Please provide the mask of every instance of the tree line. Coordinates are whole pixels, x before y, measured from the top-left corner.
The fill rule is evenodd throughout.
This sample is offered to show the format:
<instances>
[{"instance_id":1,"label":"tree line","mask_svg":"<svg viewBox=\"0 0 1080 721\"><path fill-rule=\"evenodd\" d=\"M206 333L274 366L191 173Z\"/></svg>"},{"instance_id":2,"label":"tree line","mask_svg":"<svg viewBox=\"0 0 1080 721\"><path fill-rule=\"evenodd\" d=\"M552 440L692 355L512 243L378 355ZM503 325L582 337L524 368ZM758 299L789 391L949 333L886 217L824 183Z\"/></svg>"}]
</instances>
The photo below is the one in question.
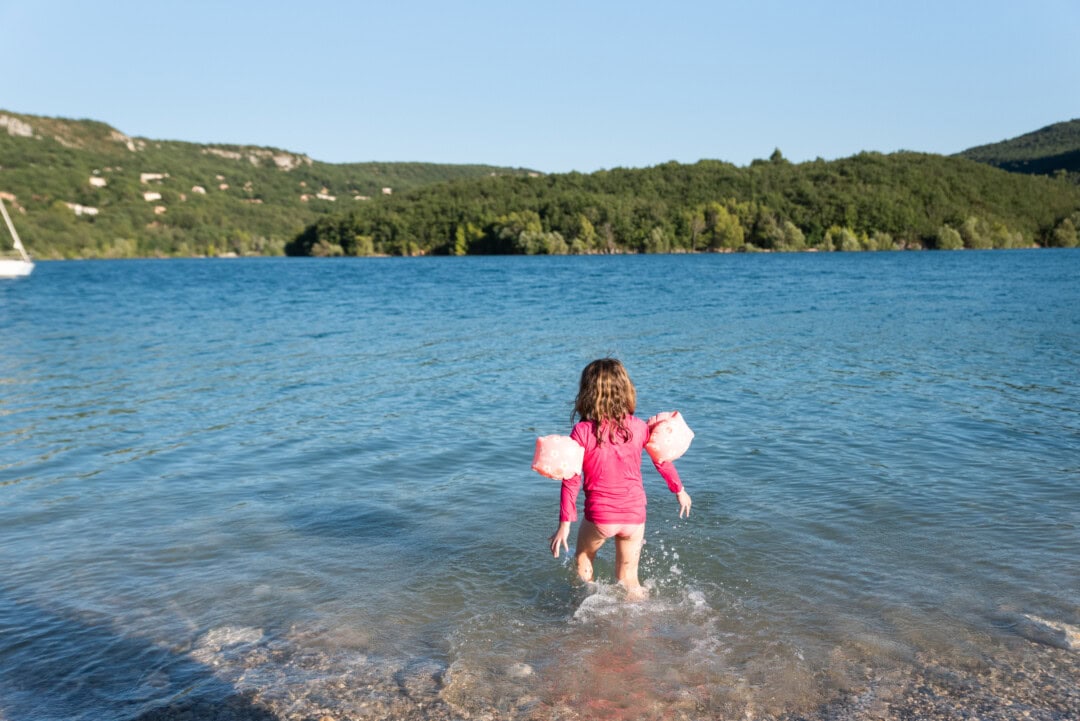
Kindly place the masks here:
<instances>
[{"instance_id":1,"label":"tree line","mask_svg":"<svg viewBox=\"0 0 1080 721\"><path fill-rule=\"evenodd\" d=\"M1076 246L1080 215L1080 187L1063 179L1014 174L963 158L906 152L892 154L864 153L846 159L792 164L777 150L769 160L758 160L743 168L710 159L690 165L673 162L646 169L615 169L589 174L572 173L533 177L503 177L462 180L422 188L315 220L285 246L286 254L318 256L516 254L555 254L774 251L838 251Z\"/></svg>"}]
</instances>

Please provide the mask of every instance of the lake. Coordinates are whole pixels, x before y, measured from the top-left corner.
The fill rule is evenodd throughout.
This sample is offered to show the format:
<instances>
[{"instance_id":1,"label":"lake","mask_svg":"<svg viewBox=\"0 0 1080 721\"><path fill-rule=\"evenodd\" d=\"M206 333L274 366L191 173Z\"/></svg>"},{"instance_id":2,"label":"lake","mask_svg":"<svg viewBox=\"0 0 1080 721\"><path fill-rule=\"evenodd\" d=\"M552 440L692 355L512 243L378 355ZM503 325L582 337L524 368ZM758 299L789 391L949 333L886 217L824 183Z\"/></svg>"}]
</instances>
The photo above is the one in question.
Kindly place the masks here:
<instances>
[{"instance_id":1,"label":"lake","mask_svg":"<svg viewBox=\"0 0 1080 721\"><path fill-rule=\"evenodd\" d=\"M384 259L276 259L41 262L30 278L0 284L0 720L221 718L652 719L1077 718L1080 700L1080 250L1031 251ZM622 359L637 387L640 417L677 408L697 435L677 466L695 503L687 520L647 459L643 471L650 503L641 571L650 599L627 603L613 584L613 547L601 551L595 585L577 583L570 558L552 559L546 541L557 525L559 485L529 470L535 436L567 432L580 368L607 354Z\"/></svg>"}]
</instances>

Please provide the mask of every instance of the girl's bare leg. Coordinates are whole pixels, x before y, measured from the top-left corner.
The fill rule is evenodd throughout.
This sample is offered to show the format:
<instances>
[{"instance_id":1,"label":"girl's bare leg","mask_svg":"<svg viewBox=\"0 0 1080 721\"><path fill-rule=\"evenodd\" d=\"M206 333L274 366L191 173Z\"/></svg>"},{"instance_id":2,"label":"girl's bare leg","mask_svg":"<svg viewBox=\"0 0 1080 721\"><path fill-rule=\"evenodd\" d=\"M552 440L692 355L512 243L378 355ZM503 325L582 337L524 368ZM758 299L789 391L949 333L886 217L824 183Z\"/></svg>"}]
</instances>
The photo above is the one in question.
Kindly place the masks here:
<instances>
[{"instance_id":1,"label":"girl's bare leg","mask_svg":"<svg viewBox=\"0 0 1080 721\"><path fill-rule=\"evenodd\" d=\"M600 534L592 522L583 519L579 527L575 551L578 575L584 582L592 582L594 574L593 562L598 551L605 541L604 537Z\"/></svg>"},{"instance_id":2,"label":"girl's bare leg","mask_svg":"<svg viewBox=\"0 0 1080 721\"><path fill-rule=\"evenodd\" d=\"M629 536L619 536L615 537L616 547L616 577L619 583L624 586L631 598L644 598L645 590L641 587L638 577L638 569L641 551L644 540L644 524L642 524Z\"/></svg>"}]
</instances>

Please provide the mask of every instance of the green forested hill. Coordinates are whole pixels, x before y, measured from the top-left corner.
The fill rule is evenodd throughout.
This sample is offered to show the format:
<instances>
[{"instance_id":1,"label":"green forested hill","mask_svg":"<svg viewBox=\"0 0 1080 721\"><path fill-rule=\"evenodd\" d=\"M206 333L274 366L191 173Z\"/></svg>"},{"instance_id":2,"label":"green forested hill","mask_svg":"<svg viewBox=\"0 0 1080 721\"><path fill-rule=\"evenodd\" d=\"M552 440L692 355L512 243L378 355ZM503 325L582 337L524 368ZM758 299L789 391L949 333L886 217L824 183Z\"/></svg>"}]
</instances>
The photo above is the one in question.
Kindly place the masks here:
<instances>
[{"instance_id":1,"label":"green forested hill","mask_svg":"<svg viewBox=\"0 0 1080 721\"><path fill-rule=\"evenodd\" d=\"M1080 181L1080 118L1069 121L1057 123L1012 139L971 148L962 152L960 156L995 166L1013 172L1046 175L1061 173L1070 174L1075 181Z\"/></svg>"},{"instance_id":2,"label":"green forested hill","mask_svg":"<svg viewBox=\"0 0 1080 721\"><path fill-rule=\"evenodd\" d=\"M647 169L525 177L484 178L428 187L355 208L348 214L324 217L304 230L285 250L298 255L651 252L769 250L876 250L914 248L1006 248L1039 245L1076 246L1080 215L1080 187L1065 180L1009 173L968 159L906 152L889 155L867 153L831 162L788 163L777 151L769 161L756 161L744 169L718 161L701 161L693 165L670 163Z\"/></svg>"},{"instance_id":3,"label":"green forested hill","mask_svg":"<svg viewBox=\"0 0 1080 721\"><path fill-rule=\"evenodd\" d=\"M109 257L235 253L280 254L286 242L319 217L384 198L384 188L395 194L454 179L513 174L527 175L529 171L478 165L442 165L422 163L376 163L326 164L290 151L250 146L208 145L130 137L102 122L29 116L0 110L0 188L28 249L38 258Z\"/></svg>"},{"instance_id":4,"label":"green forested hill","mask_svg":"<svg viewBox=\"0 0 1080 721\"><path fill-rule=\"evenodd\" d=\"M314 255L657 252L765 250L873 250L915 248L1000 248L1038 245L1075 246L1080 225L1080 186L1063 178L1009 173L987 164L987 158L1060 157L1080 122L1064 123L1035 133L1026 156L1002 154L968 158L912 153L863 153L846 159L791 164L778 152L745 168L718 161L543 176L523 169L415 163L326 164L289 151L253 146L208 145L130 137L103 123L46 118L0 111L0 185L27 247L39 258L210 255L225 253Z\"/></svg>"}]
</instances>

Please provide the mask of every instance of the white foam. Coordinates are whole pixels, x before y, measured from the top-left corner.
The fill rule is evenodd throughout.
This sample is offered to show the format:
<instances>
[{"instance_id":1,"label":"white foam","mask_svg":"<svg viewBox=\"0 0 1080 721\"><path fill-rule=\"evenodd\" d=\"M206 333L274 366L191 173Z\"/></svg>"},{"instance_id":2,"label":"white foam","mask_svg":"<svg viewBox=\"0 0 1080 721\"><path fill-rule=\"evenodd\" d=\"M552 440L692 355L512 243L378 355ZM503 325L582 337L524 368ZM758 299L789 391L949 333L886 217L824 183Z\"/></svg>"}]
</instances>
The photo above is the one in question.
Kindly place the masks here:
<instances>
[{"instance_id":1,"label":"white foam","mask_svg":"<svg viewBox=\"0 0 1080 721\"><path fill-rule=\"evenodd\" d=\"M573 614L574 619L580 621L586 621L601 617L611 616L619 612L625 605L620 597L616 587L604 584L594 583L595 592L584 598Z\"/></svg>"},{"instance_id":2,"label":"white foam","mask_svg":"<svg viewBox=\"0 0 1080 721\"><path fill-rule=\"evenodd\" d=\"M704 593L698 590L689 590L686 595L687 601L691 603L695 610L700 610L709 609Z\"/></svg>"},{"instance_id":3,"label":"white foam","mask_svg":"<svg viewBox=\"0 0 1080 721\"><path fill-rule=\"evenodd\" d=\"M1063 622L1054 621L1028 614L1023 615L1026 622L1020 624L1020 630L1023 635L1031 640L1071 651L1080 651L1080 628Z\"/></svg>"},{"instance_id":4,"label":"white foam","mask_svg":"<svg viewBox=\"0 0 1080 721\"><path fill-rule=\"evenodd\" d=\"M682 591L674 591L672 596L661 595L655 582L651 578L643 584L648 595L642 600L629 600L625 590L616 584L608 584L594 583L590 585L596 590L580 602L573 615L574 620L580 622L588 622L619 615L644 615L661 614L666 615L681 612L697 615L712 611L703 592L695 589L686 589Z\"/></svg>"}]
</instances>

